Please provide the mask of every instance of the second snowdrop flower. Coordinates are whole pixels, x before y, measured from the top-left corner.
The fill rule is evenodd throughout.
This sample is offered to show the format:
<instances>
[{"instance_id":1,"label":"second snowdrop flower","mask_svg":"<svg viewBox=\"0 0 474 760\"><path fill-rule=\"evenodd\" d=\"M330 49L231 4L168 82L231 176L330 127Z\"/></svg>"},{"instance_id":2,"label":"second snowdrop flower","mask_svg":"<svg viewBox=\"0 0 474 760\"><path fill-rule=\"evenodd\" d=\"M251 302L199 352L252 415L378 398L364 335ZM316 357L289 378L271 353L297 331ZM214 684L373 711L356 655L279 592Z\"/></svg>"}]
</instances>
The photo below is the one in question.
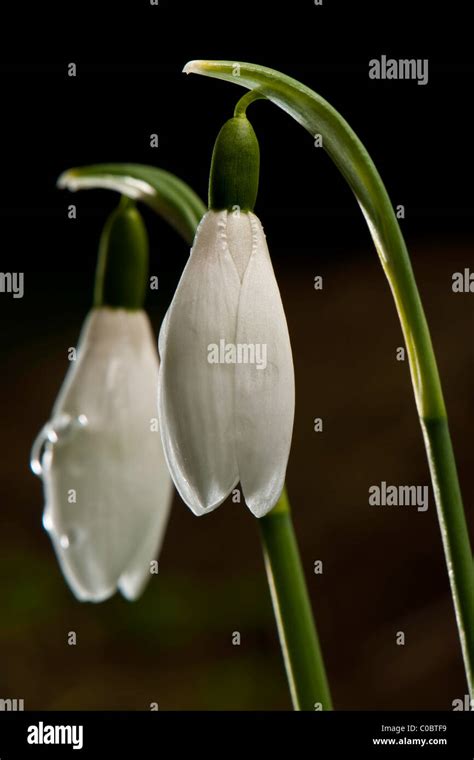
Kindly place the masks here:
<instances>
[{"instance_id":1,"label":"second snowdrop flower","mask_svg":"<svg viewBox=\"0 0 474 760\"><path fill-rule=\"evenodd\" d=\"M208 211L199 225L191 252L160 334L160 352L159 415L165 455L175 484L182 498L197 516L217 508L240 481L246 504L256 517L262 517L274 506L282 491L290 448L294 415L294 376L291 348L285 316L262 225L253 211L258 189L259 148L255 132L243 113L227 121L219 134L214 149L211 169Z\"/></svg>"},{"instance_id":2,"label":"second snowdrop flower","mask_svg":"<svg viewBox=\"0 0 474 760\"><path fill-rule=\"evenodd\" d=\"M160 551L171 503L171 485L156 424L156 387L158 380L158 357L149 320L143 308L148 273L148 245L145 227L137 209L124 198L121 205L110 217L102 235L97 275L94 307L88 315L80 337L76 359L70 368L48 423L37 438L32 453L32 470L42 476L46 501L43 522L50 535L66 580L77 598L84 601L102 602L118 590L130 600L137 599L150 577L151 563Z\"/></svg>"}]
</instances>

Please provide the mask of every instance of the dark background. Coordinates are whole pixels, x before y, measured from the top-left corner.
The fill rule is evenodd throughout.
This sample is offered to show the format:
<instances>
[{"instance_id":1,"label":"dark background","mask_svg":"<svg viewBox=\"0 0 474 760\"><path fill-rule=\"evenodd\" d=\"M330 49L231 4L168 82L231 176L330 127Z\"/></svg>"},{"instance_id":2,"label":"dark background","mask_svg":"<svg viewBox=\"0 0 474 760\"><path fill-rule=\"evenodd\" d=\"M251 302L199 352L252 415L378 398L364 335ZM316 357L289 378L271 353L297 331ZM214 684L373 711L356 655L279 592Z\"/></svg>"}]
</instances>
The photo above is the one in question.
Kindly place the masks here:
<instances>
[{"instance_id":1,"label":"dark background","mask_svg":"<svg viewBox=\"0 0 474 760\"><path fill-rule=\"evenodd\" d=\"M466 22L452 3L441 16L419 3L421 24L414 30L414 4L344 6L326 1L321 9L310 3L199 4L139 3L72 6L40 18L35 47L26 44L20 21L2 28L17 43L8 62L1 63L1 271L25 272L25 295L22 300L0 293L1 367L0 698L24 698L26 709L146 709L154 701L163 709L289 709L290 705L269 601L255 520L243 505L228 503L207 517L196 519L176 496L159 570L140 600L132 605L117 597L99 606L75 602L62 577L41 521L43 490L28 468L30 444L48 416L68 366L67 347L74 345L90 304L98 238L117 196L104 190L72 194L54 189L57 176L70 166L113 161L153 163L178 174L206 199L209 162L215 136L244 91L229 84L179 73L188 59L201 58L252 61L279 69L311 86L342 113L368 148L395 204L404 204L407 217L401 222L426 310L439 363L468 518L473 527L473 294L452 294L451 274L473 265L472 144L472 61L460 36ZM288 480L296 529L337 709L448 709L466 690L433 497L425 514L410 508L368 508L368 487L379 482L426 485L429 476L406 362L396 362L396 348L404 344L389 290L357 203L328 157L295 122L269 103L258 102L248 111L261 145L261 186L256 210L265 228L288 320L295 358L297 409ZM144 208L151 244L151 272L159 275L160 291L150 293L147 306L156 331L185 263L189 249L166 224ZM429 58L429 85L408 81L370 81L367 61L382 56ZM77 62L78 78L67 78L67 62ZM67 220L67 204L77 204L78 220ZM313 433L313 418L323 417L324 433ZM324 276L324 290L313 291L314 275ZM160 148L149 148L149 134L159 133ZM241 647L231 646L232 631L241 631ZM318 558L325 564L322 577L311 570ZM77 632L77 647L67 646L67 632ZM34 34L37 17L28 14L25 24ZM405 631L406 646L396 646L396 632Z\"/></svg>"}]
</instances>

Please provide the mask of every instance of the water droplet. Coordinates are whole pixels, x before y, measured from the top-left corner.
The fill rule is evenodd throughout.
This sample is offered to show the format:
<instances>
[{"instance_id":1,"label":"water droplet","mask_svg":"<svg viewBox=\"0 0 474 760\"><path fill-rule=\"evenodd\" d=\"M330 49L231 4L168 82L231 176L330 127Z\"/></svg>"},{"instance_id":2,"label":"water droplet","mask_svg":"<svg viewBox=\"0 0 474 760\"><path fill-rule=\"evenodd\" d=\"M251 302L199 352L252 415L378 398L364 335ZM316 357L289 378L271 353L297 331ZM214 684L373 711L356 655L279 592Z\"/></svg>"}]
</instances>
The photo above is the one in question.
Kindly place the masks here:
<instances>
[{"instance_id":1,"label":"water droplet","mask_svg":"<svg viewBox=\"0 0 474 760\"><path fill-rule=\"evenodd\" d=\"M48 440L49 424L46 424L39 432L33 444L31 452L30 463L31 469L35 475L40 476L43 474L42 458L44 446Z\"/></svg>"},{"instance_id":2,"label":"water droplet","mask_svg":"<svg viewBox=\"0 0 474 760\"><path fill-rule=\"evenodd\" d=\"M74 528L71 528L68 532L61 535L59 539L60 546L64 549L68 549L76 545L81 541L84 534L82 530Z\"/></svg>"},{"instance_id":3,"label":"water droplet","mask_svg":"<svg viewBox=\"0 0 474 760\"><path fill-rule=\"evenodd\" d=\"M45 445L49 443L54 445L61 442L71 431L77 430L83 428L89 423L86 414L81 414L73 419L69 414L63 413L43 426L33 444L30 460L30 467L34 474L41 477L51 462L52 457L52 453L51 449L45 451Z\"/></svg>"},{"instance_id":4,"label":"water droplet","mask_svg":"<svg viewBox=\"0 0 474 760\"><path fill-rule=\"evenodd\" d=\"M48 532L51 532L53 529L53 524L51 514L49 510L50 509L46 509L43 515L43 519L42 521L44 529Z\"/></svg>"},{"instance_id":5,"label":"water droplet","mask_svg":"<svg viewBox=\"0 0 474 760\"><path fill-rule=\"evenodd\" d=\"M50 426L51 434L55 440L50 438L51 442L55 443L59 438L61 434L69 432L71 427L72 419L70 415L65 413L61 413L57 418L55 418L51 421Z\"/></svg>"}]
</instances>

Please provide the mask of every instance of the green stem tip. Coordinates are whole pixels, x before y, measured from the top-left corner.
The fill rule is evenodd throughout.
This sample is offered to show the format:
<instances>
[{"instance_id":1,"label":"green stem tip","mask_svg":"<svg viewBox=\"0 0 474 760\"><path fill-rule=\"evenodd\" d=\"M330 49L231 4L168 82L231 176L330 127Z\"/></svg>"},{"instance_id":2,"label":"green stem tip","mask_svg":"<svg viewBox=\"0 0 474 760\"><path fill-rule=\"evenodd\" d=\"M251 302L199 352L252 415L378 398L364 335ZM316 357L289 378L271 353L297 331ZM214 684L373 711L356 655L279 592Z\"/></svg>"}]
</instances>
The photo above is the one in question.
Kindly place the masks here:
<instances>
[{"instance_id":1,"label":"green stem tip","mask_svg":"<svg viewBox=\"0 0 474 760\"><path fill-rule=\"evenodd\" d=\"M132 310L142 309L145 300L148 272L148 237L145 225L141 216L133 201L123 195L119 205L112 213L107 220L100 239L94 294L94 307L107 306Z\"/></svg>"}]
</instances>

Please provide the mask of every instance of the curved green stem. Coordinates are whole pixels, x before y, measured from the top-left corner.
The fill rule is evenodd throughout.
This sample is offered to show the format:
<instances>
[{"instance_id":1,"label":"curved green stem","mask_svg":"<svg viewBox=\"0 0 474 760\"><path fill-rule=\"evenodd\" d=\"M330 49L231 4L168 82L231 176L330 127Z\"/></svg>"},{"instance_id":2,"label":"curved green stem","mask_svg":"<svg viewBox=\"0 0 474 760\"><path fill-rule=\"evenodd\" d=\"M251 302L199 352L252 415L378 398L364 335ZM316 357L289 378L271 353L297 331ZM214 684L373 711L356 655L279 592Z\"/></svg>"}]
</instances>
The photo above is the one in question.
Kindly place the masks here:
<instances>
[{"instance_id":1,"label":"curved green stem","mask_svg":"<svg viewBox=\"0 0 474 760\"><path fill-rule=\"evenodd\" d=\"M234 117L241 117L246 115L246 111L248 106L252 103L258 100L265 99L266 96L257 90L252 90L245 94L237 103L234 109Z\"/></svg>"},{"instance_id":2,"label":"curved green stem","mask_svg":"<svg viewBox=\"0 0 474 760\"><path fill-rule=\"evenodd\" d=\"M317 633L314 623L303 570L292 522L290 508L286 490L284 490L274 509L258 521L264 548L265 564L293 705L295 710L331 710L332 706L330 693Z\"/></svg>"},{"instance_id":3,"label":"curved green stem","mask_svg":"<svg viewBox=\"0 0 474 760\"><path fill-rule=\"evenodd\" d=\"M389 197L381 178L365 147L343 117L326 101L312 90L282 73L255 64L225 61L191 61L183 71L215 77L255 90L280 107L297 121L313 136L321 136L323 146L351 187L363 212L394 298L407 349L415 398L424 436L450 583L469 689L473 696L474 640L474 573L472 555L438 370L426 319L405 243Z\"/></svg>"},{"instance_id":4,"label":"curved green stem","mask_svg":"<svg viewBox=\"0 0 474 760\"><path fill-rule=\"evenodd\" d=\"M77 190L97 188L114 190L129 198L142 201L167 221L190 245L193 241L196 227L207 209L199 197L188 184L173 174L159 168L138 164L118 163L116 164L98 164L69 169L60 176L57 183L59 188L66 188L73 191Z\"/></svg>"}]
</instances>

